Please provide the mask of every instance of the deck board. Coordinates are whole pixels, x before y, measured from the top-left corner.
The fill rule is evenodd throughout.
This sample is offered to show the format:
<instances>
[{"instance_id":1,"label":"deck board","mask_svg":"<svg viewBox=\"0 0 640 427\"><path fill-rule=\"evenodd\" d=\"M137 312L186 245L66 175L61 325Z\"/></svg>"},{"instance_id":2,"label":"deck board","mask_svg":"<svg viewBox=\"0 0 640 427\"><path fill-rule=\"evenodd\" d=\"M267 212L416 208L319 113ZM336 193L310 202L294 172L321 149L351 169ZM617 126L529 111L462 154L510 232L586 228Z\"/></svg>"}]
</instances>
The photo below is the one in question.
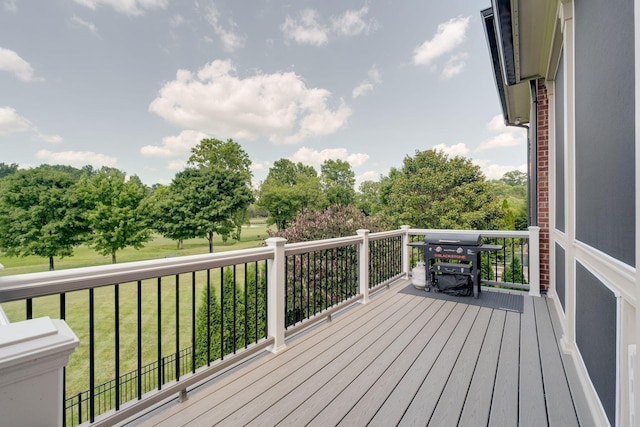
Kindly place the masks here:
<instances>
[{"instance_id":1,"label":"deck board","mask_svg":"<svg viewBox=\"0 0 640 427\"><path fill-rule=\"evenodd\" d=\"M573 403L556 338L551 324L551 320L546 302L541 299L533 300L536 313L541 361L547 411L550 425L559 425L569 427L578 425L577 412L566 410L573 407Z\"/></svg>"},{"instance_id":2,"label":"deck board","mask_svg":"<svg viewBox=\"0 0 640 427\"><path fill-rule=\"evenodd\" d=\"M481 308L464 345L452 372L440 397L428 425L433 426L452 426L457 425L463 408L464 402L468 392L472 377L476 367L482 344L484 340L493 310L486 308Z\"/></svg>"},{"instance_id":3,"label":"deck board","mask_svg":"<svg viewBox=\"0 0 640 427\"><path fill-rule=\"evenodd\" d=\"M545 393L542 377L542 372L536 322L537 318L532 298L527 298L524 303L524 310L522 316L522 322L520 338L520 374L519 397L519 413L518 426L535 426L546 425L548 421L544 397Z\"/></svg>"},{"instance_id":4,"label":"deck board","mask_svg":"<svg viewBox=\"0 0 640 427\"><path fill-rule=\"evenodd\" d=\"M121 425L142 426L281 425L354 426L429 425L438 426L593 425L583 392L577 386L575 370L559 349L557 339L557 322L546 298L524 297L524 313L511 312L402 293L405 283L374 295L368 305L357 304L304 332L288 338L286 349L278 354L263 353L190 392L188 401L168 401L164 406Z\"/></svg>"}]
</instances>

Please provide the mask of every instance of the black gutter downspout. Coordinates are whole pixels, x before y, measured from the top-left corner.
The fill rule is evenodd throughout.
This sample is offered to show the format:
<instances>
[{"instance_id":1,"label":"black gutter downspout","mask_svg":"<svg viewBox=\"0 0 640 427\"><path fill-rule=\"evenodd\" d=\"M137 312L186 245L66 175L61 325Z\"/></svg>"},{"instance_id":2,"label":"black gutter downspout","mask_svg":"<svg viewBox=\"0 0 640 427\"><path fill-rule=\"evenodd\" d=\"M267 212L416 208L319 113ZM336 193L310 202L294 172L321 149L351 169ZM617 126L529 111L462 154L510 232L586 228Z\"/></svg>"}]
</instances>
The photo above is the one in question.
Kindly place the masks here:
<instances>
[{"instance_id":1,"label":"black gutter downspout","mask_svg":"<svg viewBox=\"0 0 640 427\"><path fill-rule=\"evenodd\" d=\"M527 138L528 154L527 152L528 162L528 200L529 226L538 226L538 220L537 202L538 194L538 159L537 116L538 103L537 96L537 80L531 80L530 83L531 104L529 125L530 127Z\"/></svg>"}]
</instances>

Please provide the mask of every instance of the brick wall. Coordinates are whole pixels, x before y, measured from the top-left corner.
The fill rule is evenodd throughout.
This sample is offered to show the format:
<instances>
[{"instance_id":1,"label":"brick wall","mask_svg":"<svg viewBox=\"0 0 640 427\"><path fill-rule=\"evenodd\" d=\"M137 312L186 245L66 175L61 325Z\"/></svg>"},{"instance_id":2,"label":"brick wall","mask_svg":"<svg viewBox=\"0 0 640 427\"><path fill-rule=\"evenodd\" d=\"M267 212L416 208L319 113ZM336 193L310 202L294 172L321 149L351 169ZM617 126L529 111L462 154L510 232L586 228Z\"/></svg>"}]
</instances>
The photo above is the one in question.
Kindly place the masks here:
<instances>
[{"instance_id":1,"label":"brick wall","mask_svg":"<svg viewBox=\"0 0 640 427\"><path fill-rule=\"evenodd\" d=\"M548 290L550 281L549 238L549 228L550 224L549 217L549 140L548 115L549 109L546 86L543 81L539 80L537 87L537 166L537 181L538 189L537 200L538 204L537 207L538 225L540 228L540 290Z\"/></svg>"}]
</instances>

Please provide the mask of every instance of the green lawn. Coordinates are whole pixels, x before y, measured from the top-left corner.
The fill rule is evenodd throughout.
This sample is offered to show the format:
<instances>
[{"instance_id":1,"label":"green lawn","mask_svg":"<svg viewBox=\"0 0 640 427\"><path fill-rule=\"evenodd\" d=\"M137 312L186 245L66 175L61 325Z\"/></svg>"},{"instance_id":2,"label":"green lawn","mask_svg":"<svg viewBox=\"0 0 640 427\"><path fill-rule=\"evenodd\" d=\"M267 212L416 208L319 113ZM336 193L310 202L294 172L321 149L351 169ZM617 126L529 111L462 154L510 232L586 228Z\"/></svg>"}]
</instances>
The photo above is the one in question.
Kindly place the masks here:
<instances>
[{"instance_id":1,"label":"green lawn","mask_svg":"<svg viewBox=\"0 0 640 427\"><path fill-rule=\"evenodd\" d=\"M192 293L194 278L191 274L182 274L177 280L175 276L163 278L161 288L161 333L158 335L158 287L156 279L141 282L142 360L143 366L158 359L158 340L160 336L163 357L176 352L176 307L179 307L179 349L191 346ZM72 354L67 370L66 395L70 396L89 388L89 290L66 293L66 321L80 339L82 345ZM94 289L94 313L96 377L96 384L112 379L115 371L115 285ZM136 282L119 284L120 375L137 368L137 317L138 286ZM129 248L117 253L118 263L175 256L202 254L209 252L207 239L193 239L185 241L183 250L177 250L177 243L161 237L157 237L140 250ZM241 241L229 241L224 247L221 241L215 241L214 252L257 247L261 245L261 238L267 238L266 225L262 223L243 229ZM33 272L48 271L48 261L37 257L14 258L0 257L0 261L6 268L1 274L5 276ZM60 269L110 264L110 256L102 256L85 247L79 247L73 257L56 261L56 269ZM33 299L33 318L47 316L54 318L60 318L60 296L51 296ZM11 322L24 320L26 316L24 300L1 305ZM196 311L207 281L206 272L198 272L195 276L195 303ZM211 271L211 279L219 298L220 269ZM241 267L238 271L238 283L242 283L243 272ZM179 284L179 295L176 302L176 279Z\"/></svg>"}]
</instances>

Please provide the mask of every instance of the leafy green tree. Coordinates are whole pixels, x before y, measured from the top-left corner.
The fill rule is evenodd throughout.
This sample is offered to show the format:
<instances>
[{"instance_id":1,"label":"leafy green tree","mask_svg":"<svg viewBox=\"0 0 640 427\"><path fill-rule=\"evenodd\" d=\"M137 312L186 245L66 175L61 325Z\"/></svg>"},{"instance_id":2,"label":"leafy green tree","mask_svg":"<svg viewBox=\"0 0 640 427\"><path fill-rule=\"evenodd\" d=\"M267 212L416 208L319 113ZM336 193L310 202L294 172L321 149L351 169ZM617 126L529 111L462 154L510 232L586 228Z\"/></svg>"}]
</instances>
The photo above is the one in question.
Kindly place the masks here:
<instances>
[{"instance_id":1,"label":"leafy green tree","mask_svg":"<svg viewBox=\"0 0 640 427\"><path fill-rule=\"evenodd\" d=\"M286 229L276 231L266 230L271 237L281 237L286 238L288 242L297 242L328 239L338 237L354 236L358 229L367 229L373 232L384 231L385 225L380 218L367 216L361 211L356 209L351 205L346 206L338 205L332 205L321 211L304 210L295 217Z\"/></svg>"},{"instance_id":2,"label":"leafy green tree","mask_svg":"<svg viewBox=\"0 0 640 427\"><path fill-rule=\"evenodd\" d=\"M199 169L215 169L222 170L229 174L233 174L250 189L251 185L252 173L250 169L251 161L248 155L239 144L230 139L223 141L216 139L203 139L198 145L191 150L192 153L188 161L189 165ZM227 212L227 219L219 221L217 230L225 245L230 236L239 240L241 235L242 225L248 222L248 210L249 204L241 203L236 212Z\"/></svg>"},{"instance_id":3,"label":"leafy green tree","mask_svg":"<svg viewBox=\"0 0 640 427\"><path fill-rule=\"evenodd\" d=\"M321 183L316 171L313 167L294 163L287 159L280 159L274 163L260 189L257 205L268 212L267 225L275 224L278 230L284 230L292 219L304 209L314 210L323 208L327 206L326 199L322 191Z\"/></svg>"},{"instance_id":4,"label":"leafy green tree","mask_svg":"<svg viewBox=\"0 0 640 427\"><path fill-rule=\"evenodd\" d=\"M12 174L17 172L18 170L19 165L14 163L10 164L5 164L4 162L0 162L0 179L4 177Z\"/></svg>"},{"instance_id":5,"label":"leafy green tree","mask_svg":"<svg viewBox=\"0 0 640 427\"><path fill-rule=\"evenodd\" d=\"M381 210L381 182L371 181L365 181L360 184L358 193L356 195L355 207L361 210L366 215L377 215Z\"/></svg>"},{"instance_id":6,"label":"leafy green tree","mask_svg":"<svg viewBox=\"0 0 640 427\"><path fill-rule=\"evenodd\" d=\"M265 335L266 323L266 273L264 268L257 270L255 265L248 265L245 278L246 288L236 285L232 268L225 268L223 273L222 298L218 299L215 285L210 284L208 293L206 286L202 292L201 304L198 308L196 316L196 341L195 345L196 361L196 367L204 366L210 361L216 360L246 346L250 343L256 342ZM207 350L207 343L209 343L209 354Z\"/></svg>"},{"instance_id":7,"label":"leafy green tree","mask_svg":"<svg viewBox=\"0 0 640 427\"><path fill-rule=\"evenodd\" d=\"M505 282L517 283L526 284L527 282L525 278L520 257L515 253L511 261L505 268L502 275L502 281Z\"/></svg>"},{"instance_id":8,"label":"leafy green tree","mask_svg":"<svg viewBox=\"0 0 640 427\"><path fill-rule=\"evenodd\" d=\"M91 231L88 235L87 243L99 253L103 255L111 255L112 263L116 263L116 252L129 246L139 249L143 244L151 239L151 202L146 196L146 188L136 175L132 176L127 180L124 172L111 168L104 168L91 176L85 176L78 182L78 196L83 202L84 216Z\"/></svg>"},{"instance_id":9,"label":"leafy green tree","mask_svg":"<svg viewBox=\"0 0 640 427\"><path fill-rule=\"evenodd\" d=\"M182 249L183 240L192 237L193 233L187 221L188 214L176 188L169 186L157 186L153 192L151 197L152 207L152 220L153 228L163 236L178 242L178 249Z\"/></svg>"},{"instance_id":10,"label":"leafy green tree","mask_svg":"<svg viewBox=\"0 0 640 427\"><path fill-rule=\"evenodd\" d=\"M253 202L253 194L244 181L242 176L217 167L208 167L196 169L190 168L176 174L170 186L171 197L170 211L175 213L173 220L181 222L180 231L181 238L192 237L206 237L209 242L209 252L213 252L213 235L217 234L227 238L242 225L237 216L239 212L246 212L247 207Z\"/></svg>"},{"instance_id":11,"label":"leafy green tree","mask_svg":"<svg viewBox=\"0 0 640 427\"><path fill-rule=\"evenodd\" d=\"M75 189L75 180L72 174L47 165L43 165L34 169L18 170L4 177L0 182L0 246L9 256L21 256L34 255L49 258L49 270L54 270L54 257L65 257L73 255L73 248L79 244L86 229L78 204L78 199Z\"/></svg>"},{"instance_id":12,"label":"leafy green tree","mask_svg":"<svg viewBox=\"0 0 640 427\"><path fill-rule=\"evenodd\" d=\"M382 181L384 207L383 214L388 221L396 227L405 224L420 228L459 229L494 229L499 227L502 214L501 207L480 169L469 160L459 156L450 158L440 150L416 151L415 157L406 157L400 170L392 170L388 178Z\"/></svg>"},{"instance_id":13,"label":"leafy green tree","mask_svg":"<svg viewBox=\"0 0 640 427\"><path fill-rule=\"evenodd\" d=\"M355 192L354 188L355 182L355 175L348 162L340 160L326 159L321 166L321 180L326 197L329 204L339 204L345 206L351 204L355 201Z\"/></svg>"},{"instance_id":14,"label":"leafy green tree","mask_svg":"<svg viewBox=\"0 0 640 427\"><path fill-rule=\"evenodd\" d=\"M251 180L252 174L250 170L251 161L247 153L243 150L239 144L230 139L224 142L216 139L203 139L198 145L191 150L192 154L188 160L188 165L198 168L217 168L238 174L247 185L251 185Z\"/></svg>"},{"instance_id":15,"label":"leafy green tree","mask_svg":"<svg viewBox=\"0 0 640 427\"><path fill-rule=\"evenodd\" d=\"M526 187L527 183L527 174L517 170L512 170L514 171L509 171L505 173L501 179L501 181L510 186L515 187Z\"/></svg>"}]
</instances>

